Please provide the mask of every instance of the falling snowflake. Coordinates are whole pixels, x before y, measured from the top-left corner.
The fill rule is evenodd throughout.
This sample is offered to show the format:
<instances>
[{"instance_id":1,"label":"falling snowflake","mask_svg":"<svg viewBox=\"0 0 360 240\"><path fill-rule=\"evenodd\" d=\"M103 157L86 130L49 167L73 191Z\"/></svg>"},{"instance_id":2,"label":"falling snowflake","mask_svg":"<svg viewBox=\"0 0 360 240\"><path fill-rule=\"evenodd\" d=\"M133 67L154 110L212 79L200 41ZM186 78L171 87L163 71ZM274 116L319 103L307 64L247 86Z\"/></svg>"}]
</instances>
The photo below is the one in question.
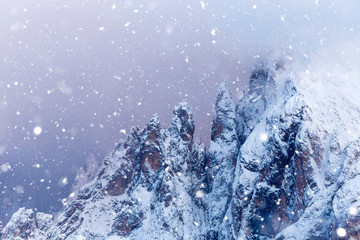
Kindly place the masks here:
<instances>
[{"instance_id":1,"label":"falling snowflake","mask_svg":"<svg viewBox=\"0 0 360 240\"><path fill-rule=\"evenodd\" d=\"M33 133L36 135L40 135L42 132L42 128L40 126L36 126L33 130Z\"/></svg>"},{"instance_id":2,"label":"falling snowflake","mask_svg":"<svg viewBox=\"0 0 360 240\"><path fill-rule=\"evenodd\" d=\"M347 234L345 229L343 228L338 228L336 231L337 235L340 237L345 237Z\"/></svg>"},{"instance_id":3,"label":"falling snowflake","mask_svg":"<svg viewBox=\"0 0 360 240\"><path fill-rule=\"evenodd\" d=\"M260 133L260 139L263 143L264 142L268 140L268 135L266 133L262 133L261 135Z\"/></svg>"}]
</instances>

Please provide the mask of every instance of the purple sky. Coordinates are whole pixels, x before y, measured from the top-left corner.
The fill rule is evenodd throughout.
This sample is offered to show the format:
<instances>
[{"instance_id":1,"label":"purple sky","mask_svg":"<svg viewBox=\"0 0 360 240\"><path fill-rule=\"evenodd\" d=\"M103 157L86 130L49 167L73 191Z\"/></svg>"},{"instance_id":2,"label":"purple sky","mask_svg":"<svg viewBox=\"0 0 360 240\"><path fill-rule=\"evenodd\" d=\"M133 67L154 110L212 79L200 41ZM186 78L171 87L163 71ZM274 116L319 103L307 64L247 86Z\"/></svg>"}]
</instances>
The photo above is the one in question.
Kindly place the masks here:
<instances>
[{"instance_id":1,"label":"purple sky","mask_svg":"<svg viewBox=\"0 0 360 240\"><path fill-rule=\"evenodd\" d=\"M235 100L246 86L249 74L254 65L269 58L301 59L321 49L330 49L334 46L346 46L347 51L359 51L354 47L359 41L360 4L356 1L259 1L228 1L158 0L123 1L27 0L1 0L0 7L0 190L0 219L7 220L6 214L11 213L20 206L35 207L42 211L55 211L61 208L61 199L68 195L70 184L63 186L59 183L65 176L71 182L77 169L91 153L100 161L124 135L122 129L128 131L131 126L144 124L157 112L162 123L168 126L174 105L183 100L188 101L193 108L196 124L196 134L207 143L210 136L210 126L217 85L225 80L229 81ZM42 130L41 135L35 135L33 129L39 125Z\"/></svg>"}]
</instances>

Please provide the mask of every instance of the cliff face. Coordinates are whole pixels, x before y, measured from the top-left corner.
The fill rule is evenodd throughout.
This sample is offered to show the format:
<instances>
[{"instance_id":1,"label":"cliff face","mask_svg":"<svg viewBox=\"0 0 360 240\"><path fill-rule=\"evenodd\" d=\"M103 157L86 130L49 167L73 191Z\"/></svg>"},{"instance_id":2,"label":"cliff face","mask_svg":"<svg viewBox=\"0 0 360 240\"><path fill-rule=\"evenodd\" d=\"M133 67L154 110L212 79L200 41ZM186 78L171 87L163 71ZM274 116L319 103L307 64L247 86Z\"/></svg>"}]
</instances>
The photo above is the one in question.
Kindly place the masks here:
<instances>
[{"instance_id":1,"label":"cliff face","mask_svg":"<svg viewBox=\"0 0 360 240\"><path fill-rule=\"evenodd\" d=\"M156 115L151 120L143 129L133 128L126 141L119 143L113 152L105 160L95 178L80 189L75 200L68 203L53 223L49 220L45 224L39 224L31 210L20 209L2 231L2 239L123 239L281 239L360 239L359 189L360 177L360 102L339 89L340 82L325 81L315 78L310 81L304 73L295 74L274 68L255 69L250 78L249 89L235 106L226 83L220 85L216 101L209 149L193 140L195 126L191 108L184 102L175 107L171 124L168 129L161 126Z\"/></svg>"},{"instance_id":2,"label":"cliff face","mask_svg":"<svg viewBox=\"0 0 360 240\"><path fill-rule=\"evenodd\" d=\"M46 239L46 234L49 229L52 225L52 215L48 214L40 213L40 212L35 214L31 209L20 208L12 217L8 224L2 230L1 234L1 239Z\"/></svg>"}]
</instances>

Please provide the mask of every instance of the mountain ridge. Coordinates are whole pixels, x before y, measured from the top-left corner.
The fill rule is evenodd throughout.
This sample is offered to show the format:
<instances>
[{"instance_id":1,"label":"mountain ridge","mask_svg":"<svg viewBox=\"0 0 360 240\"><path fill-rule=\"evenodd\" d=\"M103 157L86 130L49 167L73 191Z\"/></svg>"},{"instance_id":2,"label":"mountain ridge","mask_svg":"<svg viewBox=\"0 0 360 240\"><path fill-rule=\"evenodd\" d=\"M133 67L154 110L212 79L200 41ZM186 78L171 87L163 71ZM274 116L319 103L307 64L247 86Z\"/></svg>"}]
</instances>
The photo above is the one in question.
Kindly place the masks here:
<instances>
[{"instance_id":1,"label":"mountain ridge","mask_svg":"<svg viewBox=\"0 0 360 240\"><path fill-rule=\"evenodd\" d=\"M183 102L175 107L169 129L162 127L156 114L143 129L133 128L125 141L119 143L111 154L104 161L96 177L81 188L74 199L66 205L59 216L50 224L48 215L35 214L30 210L20 209L3 229L1 239L200 239L262 239L355 239L360 237L359 191L355 184L360 181L360 134L358 128L360 121L360 104L342 91L336 92L339 82L322 80L319 74L313 73L314 78L310 79L308 72L294 73L276 64L254 70L250 78L248 91L234 104L227 83L220 84L216 100L209 147L207 151L205 145L194 141L195 124L190 106ZM43 218L47 219L46 227L40 227ZM23 219L32 219L32 223L28 223Z\"/></svg>"}]
</instances>

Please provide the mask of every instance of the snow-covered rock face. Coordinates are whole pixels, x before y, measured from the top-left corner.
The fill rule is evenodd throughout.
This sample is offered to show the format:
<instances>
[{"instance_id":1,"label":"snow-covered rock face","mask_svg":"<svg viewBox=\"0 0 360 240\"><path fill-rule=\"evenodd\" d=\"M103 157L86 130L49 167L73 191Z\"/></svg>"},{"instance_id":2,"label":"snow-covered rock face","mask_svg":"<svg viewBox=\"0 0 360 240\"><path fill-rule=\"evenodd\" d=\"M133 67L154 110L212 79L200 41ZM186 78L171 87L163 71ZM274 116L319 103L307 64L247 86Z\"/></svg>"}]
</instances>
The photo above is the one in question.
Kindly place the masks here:
<instances>
[{"instance_id":1,"label":"snow-covered rock face","mask_svg":"<svg viewBox=\"0 0 360 240\"><path fill-rule=\"evenodd\" d=\"M34 214L33 210L30 209L20 208L12 217L10 221L2 231L1 234L1 239L36 239L43 240L47 239L46 237L46 233L52 225L52 215L48 214L40 213Z\"/></svg>"},{"instance_id":2,"label":"snow-covered rock face","mask_svg":"<svg viewBox=\"0 0 360 240\"><path fill-rule=\"evenodd\" d=\"M271 105L273 100L275 96L275 83L271 72L267 71L263 69L258 69L253 72L250 78L249 85L249 89L247 93L241 98L240 98L236 107L237 119L237 126L239 139L241 144L244 142L259 122L261 118L267 107Z\"/></svg>"},{"instance_id":3,"label":"snow-covered rock face","mask_svg":"<svg viewBox=\"0 0 360 240\"><path fill-rule=\"evenodd\" d=\"M348 211L357 212L359 192L354 181L360 172L355 168L360 161L358 153L359 145L355 142L360 135L358 128L354 130L354 124L359 125L360 121L359 102L354 102L347 96L336 92L331 81L326 82L327 86L318 86L324 82L318 79L307 82L299 76L292 76L286 72L271 72L269 69L267 74L256 74L263 79L268 79L271 74L277 86L271 101L266 107L264 101L259 108L257 104L254 109L260 109L261 114L254 117L245 110L238 111L238 117L248 116L244 119L239 121L240 141L244 141L240 148L236 166L231 210L227 214L232 216L233 237L257 239L338 239L337 230L344 228L347 232L347 237L353 236L356 240L360 229L357 214L350 215ZM254 128L248 127L247 119L258 121ZM250 86L250 92L243 99L249 99L253 93ZM249 103L239 109L245 109L252 105L252 100ZM321 97L316 93L321 90ZM245 101L241 100L240 105Z\"/></svg>"},{"instance_id":4,"label":"snow-covered rock face","mask_svg":"<svg viewBox=\"0 0 360 240\"><path fill-rule=\"evenodd\" d=\"M208 169L207 173L208 177L207 181L209 189L205 198L206 204L206 218L209 223L208 227L207 236L208 239L217 238L218 234L219 228L224 219L226 211L229 207L232 196L232 184L234 180L234 173L239 146L238 145L238 139L236 131L236 124L235 105L232 100L230 92L226 83L224 83L219 86L215 107L215 114L213 118L213 122L211 136L211 140L208 153L208 161L207 163Z\"/></svg>"},{"instance_id":5,"label":"snow-covered rock face","mask_svg":"<svg viewBox=\"0 0 360 240\"><path fill-rule=\"evenodd\" d=\"M86 178L85 184L77 192L76 199L68 202L53 224L49 216L39 213L35 216L31 210L20 209L2 231L2 239L167 239L230 240L241 239L360 239L360 191L358 185L360 181L360 101L345 90L339 91L339 81L323 81L315 71L311 80L308 73L291 73L276 66L272 68L261 68L253 71L249 84L249 89L235 106L226 83L220 85L216 100L209 149L193 140L195 126L191 108L184 102L174 108L172 121L168 129L161 126L156 115L151 120L143 129L133 128L126 141L120 143L106 159L93 180ZM353 89L360 89L355 83Z\"/></svg>"}]
</instances>

